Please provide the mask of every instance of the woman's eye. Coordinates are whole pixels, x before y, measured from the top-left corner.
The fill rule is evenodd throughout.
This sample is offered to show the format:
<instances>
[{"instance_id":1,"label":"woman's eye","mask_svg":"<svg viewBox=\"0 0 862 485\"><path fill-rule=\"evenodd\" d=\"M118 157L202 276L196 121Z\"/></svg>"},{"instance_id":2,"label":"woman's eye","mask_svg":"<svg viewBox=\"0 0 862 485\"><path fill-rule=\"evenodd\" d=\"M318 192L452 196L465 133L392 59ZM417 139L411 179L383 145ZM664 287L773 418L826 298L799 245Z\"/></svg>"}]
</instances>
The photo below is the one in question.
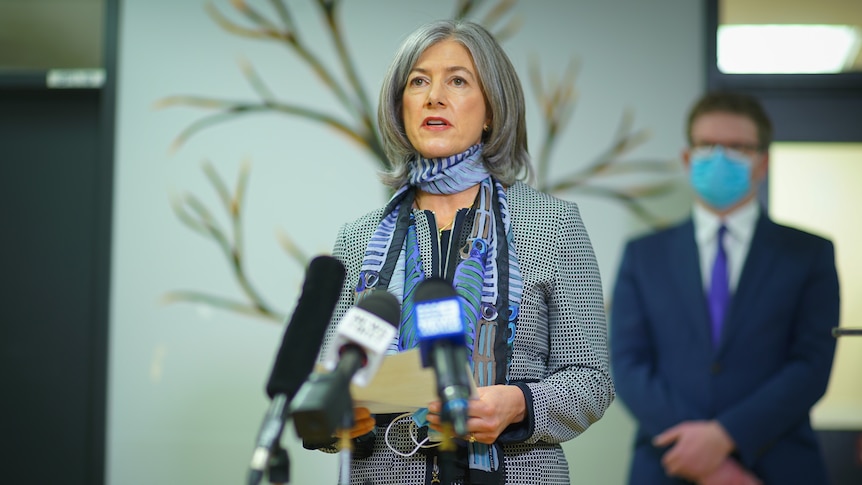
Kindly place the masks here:
<instances>
[{"instance_id":1,"label":"woman's eye","mask_svg":"<svg viewBox=\"0 0 862 485\"><path fill-rule=\"evenodd\" d=\"M412 86L420 86L424 84L425 80L421 78L414 78L408 83Z\"/></svg>"},{"instance_id":2,"label":"woman's eye","mask_svg":"<svg viewBox=\"0 0 862 485\"><path fill-rule=\"evenodd\" d=\"M453 81L452 81L455 86L462 86L466 84L466 81L462 78L454 78Z\"/></svg>"}]
</instances>

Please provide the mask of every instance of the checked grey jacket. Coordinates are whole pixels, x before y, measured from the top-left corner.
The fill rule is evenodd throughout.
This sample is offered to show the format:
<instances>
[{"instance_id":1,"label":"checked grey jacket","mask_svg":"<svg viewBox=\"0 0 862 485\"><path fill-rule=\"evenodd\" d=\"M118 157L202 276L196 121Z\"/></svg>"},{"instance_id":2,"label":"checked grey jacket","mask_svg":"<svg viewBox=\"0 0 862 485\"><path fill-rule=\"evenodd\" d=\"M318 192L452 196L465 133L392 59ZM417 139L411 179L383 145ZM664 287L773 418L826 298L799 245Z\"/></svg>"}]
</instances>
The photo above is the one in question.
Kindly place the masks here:
<instances>
[{"instance_id":1,"label":"checked grey jacket","mask_svg":"<svg viewBox=\"0 0 862 485\"><path fill-rule=\"evenodd\" d=\"M524 283L524 290L517 327L510 373L512 383L519 383L526 396L527 417L524 423L509 428L499 439L503 446L508 483L522 485L569 484L568 464L559 443L576 437L601 417L615 396L609 369L606 320L599 268L587 233L576 205L540 192L519 181L506 189L516 248ZM362 484L369 480L376 485L406 485L430 483L435 463L420 452L410 457L398 456L383 443L384 427L378 426L374 452L369 458L353 460L351 483ZM320 354L325 355L333 336L336 324L354 303L354 292L365 249L382 216L381 208L341 227L332 253L348 268L345 283ZM417 235L423 262L431 261L432 231L423 210L415 210ZM398 421L389 432L390 443L401 453L407 453L415 447L407 424Z\"/></svg>"}]
</instances>

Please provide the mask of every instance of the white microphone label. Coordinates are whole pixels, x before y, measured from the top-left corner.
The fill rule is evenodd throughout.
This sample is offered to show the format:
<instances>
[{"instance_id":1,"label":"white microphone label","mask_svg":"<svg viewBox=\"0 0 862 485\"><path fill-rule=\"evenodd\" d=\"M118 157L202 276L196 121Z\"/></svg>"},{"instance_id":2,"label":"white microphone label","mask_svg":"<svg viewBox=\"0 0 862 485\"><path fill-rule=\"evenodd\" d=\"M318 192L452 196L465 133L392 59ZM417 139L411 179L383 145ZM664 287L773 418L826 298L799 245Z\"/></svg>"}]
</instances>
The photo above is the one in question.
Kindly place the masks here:
<instances>
[{"instance_id":1,"label":"white microphone label","mask_svg":"<svg viewBox=\"0 0 862 485\"><path fill-rule=\"evenodd\" d=\"M342 336L362 347L375 353L381 353L386 351L397 330L389 323L373 314L357 308L353 308L347 311L353 314L347 315L339 331Z\"/></svg>"},{"instance_id":2,"label":"white microphone label","mask_svg":"<svg viewBox=\"0 0 862 485\"><path fill-rule=\"evenodd\" d=\"M325 362L327 367L330 371L334 369L338 363L340 350L345 344L351 344L362 348L366 355L366 365L353 376L352 383L358 386L366 386L375 374L380 365L391 342L397 333L397 329L391 324L372 313L353 306L346 312L338 327L335 340L332 345Z\"/></svg>"}]
</instances>

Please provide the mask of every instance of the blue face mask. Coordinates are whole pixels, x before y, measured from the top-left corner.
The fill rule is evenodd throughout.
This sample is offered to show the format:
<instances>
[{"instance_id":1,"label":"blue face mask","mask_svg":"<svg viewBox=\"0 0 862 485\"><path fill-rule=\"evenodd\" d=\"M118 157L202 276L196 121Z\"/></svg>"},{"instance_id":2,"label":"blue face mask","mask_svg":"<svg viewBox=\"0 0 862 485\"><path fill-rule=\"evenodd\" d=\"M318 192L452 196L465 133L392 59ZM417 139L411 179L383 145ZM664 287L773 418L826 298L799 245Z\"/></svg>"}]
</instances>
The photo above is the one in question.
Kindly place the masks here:
<instances>
[{"instance_id":1,"label":"blue face mask","mask_svg":"<svg viewBox=\"0 0 862 485\"><path fill-rule=\"evenodd\" d=\"M717 209L724 209L735 204L744 198L749 192L750 188L751 160L743 156L730 158L721 145L708 150L699 149L693 151L691 156L690 179L693 188L703 201Z\"/></svg>"}]
</instances>

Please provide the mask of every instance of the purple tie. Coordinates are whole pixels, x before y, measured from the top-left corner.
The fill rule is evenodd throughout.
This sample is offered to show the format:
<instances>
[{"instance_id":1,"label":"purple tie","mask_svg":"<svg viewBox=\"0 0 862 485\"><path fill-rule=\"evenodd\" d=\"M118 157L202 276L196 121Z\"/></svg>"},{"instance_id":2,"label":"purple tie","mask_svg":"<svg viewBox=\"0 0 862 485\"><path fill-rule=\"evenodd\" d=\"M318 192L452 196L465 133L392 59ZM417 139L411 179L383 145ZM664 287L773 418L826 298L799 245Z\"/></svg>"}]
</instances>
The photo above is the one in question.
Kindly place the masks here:
<instances>
[{"instance_id":1,"label":"purple tie","mask_svg":"<svg viewBox=\"0 0 862 485\"><path fill-rule=\"evenodd\" d=\"M717 236L717 251L712 271L711 280L709 291L709 309L712 322L712 337L713 345L717 347L719 340L729 299L729 284L727 262L727 258L723 242L723 237L727 230L723 224L719 229Z\"/></svg>"}]
</instances>

